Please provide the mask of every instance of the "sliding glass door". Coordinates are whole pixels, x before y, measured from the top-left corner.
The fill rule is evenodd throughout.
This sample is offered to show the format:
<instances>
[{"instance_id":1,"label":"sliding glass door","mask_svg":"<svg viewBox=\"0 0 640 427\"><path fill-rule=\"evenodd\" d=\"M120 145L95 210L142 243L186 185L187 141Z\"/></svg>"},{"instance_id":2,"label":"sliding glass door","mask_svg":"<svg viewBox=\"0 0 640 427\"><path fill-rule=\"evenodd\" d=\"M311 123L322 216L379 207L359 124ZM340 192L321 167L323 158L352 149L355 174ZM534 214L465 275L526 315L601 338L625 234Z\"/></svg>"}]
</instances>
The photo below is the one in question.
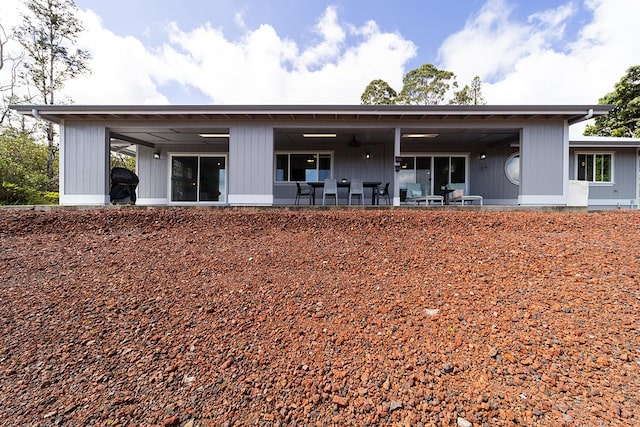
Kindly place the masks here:
<instances>
[{"instance_id":1,"label":"sliding glass door","mask_svg":"<svg viewBox=\"0 0 640 427\"><path fill-rule=\"evenodd\" d=\"M171 202L201 203L224 203L226 199L226 160L225 156L207 155L173 155L171 159Z\"/></svg>"},{"instance_id":2,"label":"sliding glass door","mask_svg":"<svg viewBox=\"0 0 640 427\"><path fill-rule=\"evenodd\" d=\"M420 155L402 156L401 161L400 170L398 176L401 192L401 201L403 198L403 190L407 188L407 184L420 184L422 195L443 195L447 194L446 188L466 189L467 181L467 156L443 155Z\"/></svg>"}]
</instances>

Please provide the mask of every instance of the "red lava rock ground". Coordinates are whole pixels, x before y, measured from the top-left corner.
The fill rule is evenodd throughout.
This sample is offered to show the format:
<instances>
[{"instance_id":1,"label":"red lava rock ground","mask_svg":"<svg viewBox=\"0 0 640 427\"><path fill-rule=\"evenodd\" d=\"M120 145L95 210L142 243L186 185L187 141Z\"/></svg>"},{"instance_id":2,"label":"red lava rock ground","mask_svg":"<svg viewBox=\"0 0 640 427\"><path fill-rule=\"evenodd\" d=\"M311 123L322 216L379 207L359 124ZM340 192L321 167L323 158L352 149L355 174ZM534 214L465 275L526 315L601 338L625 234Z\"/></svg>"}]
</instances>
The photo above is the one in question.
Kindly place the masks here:
<instances>
[{"instance_id":1,"label":"red lava rock ground","mask_svg":"<svg viewBox=\"0 0 640 427\"><path fill-rule=\"evenodd\" d=\"M640 425L640 213L636 211L596 213L441 211L415 209L367 210L107 209L83 211L0 210L0 419L5 426L156 426L262 425L266 426L391 425L395 426Z\"/></svg>"}]
</instances>

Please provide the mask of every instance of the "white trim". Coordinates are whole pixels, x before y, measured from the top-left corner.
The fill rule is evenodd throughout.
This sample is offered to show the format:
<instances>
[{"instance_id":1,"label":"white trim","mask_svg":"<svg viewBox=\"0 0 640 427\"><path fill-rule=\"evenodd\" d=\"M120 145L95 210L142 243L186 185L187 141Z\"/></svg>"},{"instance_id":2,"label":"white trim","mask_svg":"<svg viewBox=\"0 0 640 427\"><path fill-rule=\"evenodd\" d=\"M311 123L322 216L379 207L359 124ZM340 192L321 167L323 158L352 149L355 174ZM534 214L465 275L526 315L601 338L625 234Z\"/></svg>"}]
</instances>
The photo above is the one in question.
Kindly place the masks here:
<instances>
[{"instance_id":1,"label":"white trim","mask_svg":"<svg viewBox=\"0 0 640 427\"><path fill-rule=\"evenodd\" d=\"M104 194L82 195L70 195L60 194L59 199L59 205L108 205L110 202L110 196Z\"/></svg>"},{"instance_id":2,"label":"white trim","mask_svg":"<svg viewBox=\"0 0 640 427\"><path fill-rule=\"evenodd\" d=\"M273 195L267 195L263 194L259 195L241 194L229 194L228 199L229 205L259 205L272 206L274 201Z\"/></svg>"},{"instance_id":3,"label":"white trim","mask_svg":"<svg viewBox=\"0 0 640 427\"><path fill-rule=\"evenodd\" d=\"M61 120L59 124L59 136L58 155L59 163L58 167L59 175L58 179L59 183L58 192L59 190L59 204L62 205L62 200L65 190L65 169L66 161L65 148L66 144L65 137L65 129L66 129L64 120Z\"/></svg>"},{"instance_id":4,"label":"white trim","mask_svg":"<svg viewBox=\"0 0 640 427\"><path fill-rule=\"evenodd\" d=\"M278 150L274 151L273 164L273 184L294 184L297 182L306 182L306 180L298 181L291 180L291 154L313 154L318 156L323 155L330 155L330 179L334 179L334 168L335 150ZM280 181L277 180L277 155L287 155L288 171L289 179ZM316 171L319 176L319 158L317 159Z\"/></svg>"},{"instance_id":5,"label":"white trim","mask_svg":"<svg viewBox=\"0 0 640 427\"><path fill-rule=\"evenodd\" d=\"M569 135L570 137L569 126L569 120L564 120L563 139L563 146L562 179L563 195L565 199L564 203L568 206L574 202L574 195L571 195L570 186L570 163L571 159L570 146Z\"/></svg>"},{"instance_id":6,"label":"white trim","mask_svg":"<svg viewBox=\"0 0 640 427\"><path fill-rule=\"evenodd\" d=\"M518 204L523 205L566 205L566 199L564 195L518 195Z\"/></svg>"},{"instance_id":7,"label":"white trim","mask_svg":"<svg viewBox=\"0 0 640 427\"><path fill-rule=\"evenodd\" d=\"M207 205L223 205L227 204L227 200L229 172L229 159L228 153L222 152L167 152L168 161L167 166L168 170L167 175L167 204L172 205L192 205L196 206ZM199 202L179 201L171 201L172 187L172 159L174 156L179 157L198 157L198 172L200 171L200 157L223 157L225 160L225 178L223 196L223 200L219 201L203 201ZM197 188L199 189L200 181L200 174L198 173L197 180Z\"/></svg>"},{"instance_id":8,"label":"white trim","mask_svg":"<svg viewBox=\"0 0 640 427\"><path fill-rule=\"evenodd\" d=\"M170 201L166 198L138 198L136 201L136 205L167 205Z\"/></svg>"},{"instance_id":9,"label":"white trim","mask_svg":"<svg viewBox=\"0 0 640 427\"><path fill-rule=\"evenodd\" d=\"M595 155L611 155L611 166L610 175L611 181L596 181L580 180L590 183L588 184L593 184L606 186L615 184L615 157L616 151L596 150L574 150L574 174L573 179L578 181L578 159L579 155L590 155L594 156L594 175L595 173Z\"/></svg>"}]
</instances>

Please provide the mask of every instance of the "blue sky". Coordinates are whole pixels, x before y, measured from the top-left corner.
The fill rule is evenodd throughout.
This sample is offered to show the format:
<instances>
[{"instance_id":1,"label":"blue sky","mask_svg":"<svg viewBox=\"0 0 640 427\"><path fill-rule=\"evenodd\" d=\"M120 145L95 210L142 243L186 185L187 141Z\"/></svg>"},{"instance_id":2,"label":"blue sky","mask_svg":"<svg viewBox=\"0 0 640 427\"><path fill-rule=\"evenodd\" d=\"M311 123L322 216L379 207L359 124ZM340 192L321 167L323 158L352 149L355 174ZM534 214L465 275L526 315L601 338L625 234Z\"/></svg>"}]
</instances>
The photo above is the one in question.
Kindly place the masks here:
<instances>
[{"instance_id":1,"label":"blue sky","mask_svg":"<svg viewBox=\"0 0 640 427\"><path fill-rule=\"evenodd\" d=\"M92 74L67 84L65 94L79 104L359 104L362 91L371 80L381 77L399 92L404 74L426 62L454 72L461 87L477 75L482 79L485 99L490 104L591 104L610 90L630 66L640 64L640 38L634 36L640 11L639 0L408 0L386 1L364 0L246 0L184 0L180 2L149 0L75 0L86 30L77 43L92 53ZM0 22L6 29L17 23L25 0L3 0L0 4Z\"/></svg>"},{"instance_id":2,"label":"blue sky","mask_svg":"<svg viewBox=\"0 0 640 427\"><path fill-rule=\"evenodd\" d=\"M255 29L264 23L273 26L281 37L298 41L302 45L313 43L313 26L329 5L335 6L342 22L361 25L370 20L375 21L383 31L396 32L417 45L417 55L408 64L410 70L426 63L436 63L438 47L448 36L464 27L466 21L479 13L487 1L483 0L402 0L398 2L374 0L323 1L313 0L261 0L247 1L225 0L206 1L200 0L183 0L179 2L158 2L154 0L76 0L77 6L97 12L106 27L120 36L134 36L151 45L158 45L164 41L165 33L163 29L167 22L173 21L183 30L194 29L208 21L214 28L220 28L230 40L239 40L246 32L235 23L236 14L241 14L248 29ZM514 21L526 21L531 14L572 3L560 0L547 0L525 1L509 1L506 6L512 8L511 16ZM576 7L576 15L567 21L566 38L573 38L581 27L588 19L588 14L581 2L573 2Z\"/></svg>"}]
</instances>

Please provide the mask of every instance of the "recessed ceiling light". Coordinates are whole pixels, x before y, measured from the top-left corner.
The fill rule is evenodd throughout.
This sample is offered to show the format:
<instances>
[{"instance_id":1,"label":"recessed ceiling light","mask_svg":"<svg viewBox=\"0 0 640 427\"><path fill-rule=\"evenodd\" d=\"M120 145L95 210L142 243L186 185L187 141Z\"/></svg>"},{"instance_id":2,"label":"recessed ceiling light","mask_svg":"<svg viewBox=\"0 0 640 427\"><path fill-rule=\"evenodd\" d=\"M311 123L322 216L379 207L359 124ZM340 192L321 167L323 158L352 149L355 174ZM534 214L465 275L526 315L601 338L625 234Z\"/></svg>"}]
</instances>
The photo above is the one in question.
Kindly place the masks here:
<instances>
[{"instance_id":1,"label":"recessed ceiling light","mask_svg":"<svg viewBox=\"0 0 640 427\"><path fill-rule=\"evenodd\" d=\"M337 134L333 133L311 133L309 134L303 134L303 137L308 138L335 138Z\"/></svg>"},{"instance_id":2,"label":"recessed ceiling light","mask_svg":"<svg viewBox=\"0 0 640 427\"><path fill-rule=\"evenodd\" d=\"M408 133L401 136L404 138L434 138L438 136L438 134L436 133L423 133L419 134L415 133Z\"/></svg>"},{"instance_id":3,"label":"recessed ceiling light","mask_svg":"<svg viewBox=\"0 0 640 427\"><path fill-rule=\"evenodd\" d=\"M229 134L227 133L202 133L198 136L205 138L220 138L229 137Z\"/></svg>"}]
</instances>

